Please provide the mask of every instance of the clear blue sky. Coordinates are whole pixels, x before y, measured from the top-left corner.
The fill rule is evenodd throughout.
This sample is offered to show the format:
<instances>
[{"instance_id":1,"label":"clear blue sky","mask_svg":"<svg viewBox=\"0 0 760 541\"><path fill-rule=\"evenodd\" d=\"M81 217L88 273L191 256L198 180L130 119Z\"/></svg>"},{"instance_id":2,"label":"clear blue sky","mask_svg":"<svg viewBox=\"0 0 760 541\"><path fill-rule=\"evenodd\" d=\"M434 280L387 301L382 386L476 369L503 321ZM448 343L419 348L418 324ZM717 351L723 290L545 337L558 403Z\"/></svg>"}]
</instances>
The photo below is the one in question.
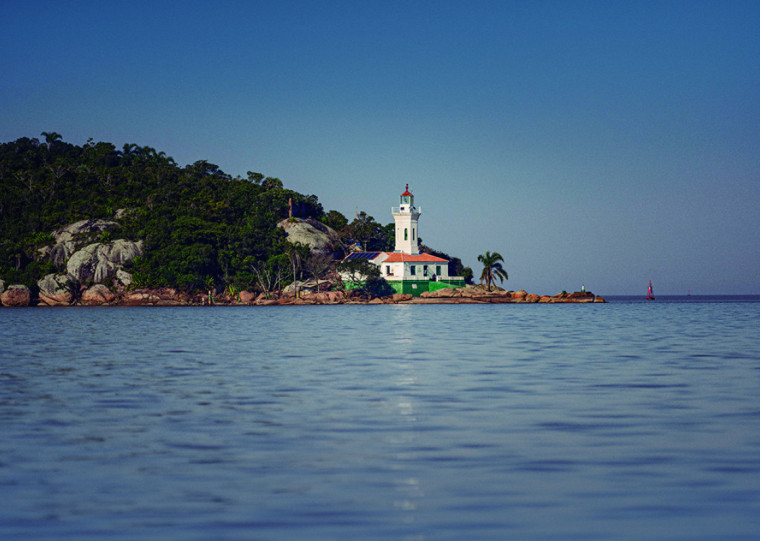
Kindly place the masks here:
<instances>
[{"instance_id":1,"label":"clear blue sky","mask_svg":"<svg viewBox=\"0 0 760 541\"><path fill-rule=\"evenodd\" d=\"M419 233L426 244L460 257L479 274L478 253L500 251L511 279L504 286L543 294L585 288L603 295L643 293L650 278L660 294L760 293L760 1L556 2L246 2L52 2L9 0L0 2L0 142L54 130L75 145L94 140L153 146L184 165L205 158L233 176L255 171L281 178L288 188L318 195L326 210L337 209L351 218L357 205L383 223L392 222L390 211L407 182L423 210Z\"/></svg>"}]
</instances>

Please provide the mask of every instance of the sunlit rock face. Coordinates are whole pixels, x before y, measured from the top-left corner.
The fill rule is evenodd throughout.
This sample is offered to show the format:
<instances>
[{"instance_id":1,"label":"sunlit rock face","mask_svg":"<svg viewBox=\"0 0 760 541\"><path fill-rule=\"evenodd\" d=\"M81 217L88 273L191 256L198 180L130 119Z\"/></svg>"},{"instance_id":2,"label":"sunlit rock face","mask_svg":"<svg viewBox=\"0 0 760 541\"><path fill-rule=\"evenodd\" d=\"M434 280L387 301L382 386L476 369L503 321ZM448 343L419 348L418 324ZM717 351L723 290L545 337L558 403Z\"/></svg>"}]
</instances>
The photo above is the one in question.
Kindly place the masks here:
<instances>
[{"instance_id":1,"label":"sunlit rock face","mask_svg":"<svg viewBox=\"0 0 760 541\"><path fill-rule=\"evenodd\" d=\"M119 239L110 243L97 243L91 244L72 254L67 263L67 273L81 283L92 282L101 282L108 278L116 275L123 265L142 254L142 240L136 243L128 240Z\"/></svg>"},{"instance_id":2,"label":"sunlit rock face","mask_svg":"<svg viewBox=\"0 0 760 541\"><path fill-rule=\"evenodd\" d=\"M316 220L308 219L291 218L283 220L276 225L281 228L286 232L288 241L292 243L300 243L309 246L312 253L334 257L337 257L340 247L340 236L336 231Z\"/></svg>"}]
</instances>

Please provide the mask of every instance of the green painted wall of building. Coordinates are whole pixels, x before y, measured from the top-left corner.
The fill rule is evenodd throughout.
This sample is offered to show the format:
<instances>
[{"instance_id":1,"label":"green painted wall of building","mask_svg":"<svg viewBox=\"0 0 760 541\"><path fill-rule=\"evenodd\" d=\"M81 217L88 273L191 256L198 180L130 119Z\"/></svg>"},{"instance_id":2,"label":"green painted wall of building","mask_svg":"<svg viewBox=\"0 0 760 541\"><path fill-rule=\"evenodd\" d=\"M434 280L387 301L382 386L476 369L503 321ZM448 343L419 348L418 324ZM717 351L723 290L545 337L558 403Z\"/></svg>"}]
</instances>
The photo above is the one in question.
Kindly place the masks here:
<instances>
[{"instance_id":1,"label":"green painted wall of building","mask_svg":"<svg viewBox=\"0 0 760 541\"><path fill-rule=\"evenodd\" d=\"M440 289L448 288L453 287L463 287L466 285L464 280L463 279L459 280L454 280L442 281L430 282L429 291L436 291Z\"/></svg>"},{"instance_id":2,"label":"green painted wall of building","mask_svg":"<svg viewBox=\"0 0 760 541\"><path fill-rule=\"evenodd\" d=\"M440 280L436 281L424 280L406 280L402 281L390 281L388 282L398 293L411 294L416 297L427 291L435 291L446 288L455 287L462 287L465 285L464 280L452 280L446 281Z\"/></svg>"},{"instance_id":3,"label":"green painted wall of building","mask_svg":"<svg viewBox=\"0 0 760 541\"><path fill-rule=\"evenodd\" d=\"M410 294L416 297L421 295L424 291L438 291L436 290L452 287L465 287L464 280L433 281L427 280L405 280L403 281L386 281L396 293L405 294ZM346 281L345 283L347 290L352 290L362 286L364 282L352 282Z\"/></svg>"}]
</instances>

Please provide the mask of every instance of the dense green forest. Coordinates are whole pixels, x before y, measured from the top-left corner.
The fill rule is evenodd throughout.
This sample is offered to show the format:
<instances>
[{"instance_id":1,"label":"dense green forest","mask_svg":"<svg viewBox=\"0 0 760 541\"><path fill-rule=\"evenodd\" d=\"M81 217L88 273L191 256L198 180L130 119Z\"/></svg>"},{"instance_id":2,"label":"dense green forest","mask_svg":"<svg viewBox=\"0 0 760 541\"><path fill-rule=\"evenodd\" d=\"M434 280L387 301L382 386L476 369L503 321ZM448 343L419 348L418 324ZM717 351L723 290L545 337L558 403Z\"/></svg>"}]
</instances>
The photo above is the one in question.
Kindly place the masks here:
<instances>
[{"instance_id":1,"label":"dense green forest","mask_svg":"<svg viewBox=\"0 0 760 541\"><path fill-rule=\"evenodd\" d=\"M336 210L325 212L316 195L306 195L285 188L279 179L252 172L245 178L227 175L218 166L203 160L182 167L164 153L148 146L126 144L120 149L110 143L89 141L81 146L66 143L56 132L42 132L44 142L32 137L0 144L0 277L7 283L19 283L34 287L36 281L46 274L64 271L45 258L39 257L39 249L53 242L51 233L63 226L84 219L112 220L118 209L125 209L118 228L103 233L103 241L119 238L144 241L144 255L132 261L133 287L175 287L187 290L215 287L253 288L256 284L256 269L290 266L297 252L299 261L308 259L308 250L293 246L285 240L285 233L275 225L288 216L291 199L294 216L316 219L338 231L346 246L357 242L368 250L393 250L393 223L383 226L362 211L351 223ZM433 251L452 260L451 273L472 274L458 259Z\"/></svg>"}]
</instances>

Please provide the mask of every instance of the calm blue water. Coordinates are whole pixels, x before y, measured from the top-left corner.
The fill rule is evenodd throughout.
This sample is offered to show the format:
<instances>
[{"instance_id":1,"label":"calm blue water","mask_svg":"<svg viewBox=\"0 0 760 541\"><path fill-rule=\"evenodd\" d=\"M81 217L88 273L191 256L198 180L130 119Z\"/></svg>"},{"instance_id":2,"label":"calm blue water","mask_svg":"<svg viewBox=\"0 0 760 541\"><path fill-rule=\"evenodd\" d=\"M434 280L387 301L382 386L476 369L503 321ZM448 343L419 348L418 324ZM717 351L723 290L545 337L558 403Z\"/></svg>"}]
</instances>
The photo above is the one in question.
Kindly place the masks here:
<instances>
[{"instance_id":1,"label":"calm blue water","mask_svg":"<svg viewBox=\"0 0 760 541\"><path fill-rule=\"evenodd\" d=\"M597 305L435 305L287 307L0 309L0 539L321 539L454 540L471 539L757 539L760 534L760 304L757 297L739 302L636 302L632 299Z\"/></svg>"}]
</instances>

